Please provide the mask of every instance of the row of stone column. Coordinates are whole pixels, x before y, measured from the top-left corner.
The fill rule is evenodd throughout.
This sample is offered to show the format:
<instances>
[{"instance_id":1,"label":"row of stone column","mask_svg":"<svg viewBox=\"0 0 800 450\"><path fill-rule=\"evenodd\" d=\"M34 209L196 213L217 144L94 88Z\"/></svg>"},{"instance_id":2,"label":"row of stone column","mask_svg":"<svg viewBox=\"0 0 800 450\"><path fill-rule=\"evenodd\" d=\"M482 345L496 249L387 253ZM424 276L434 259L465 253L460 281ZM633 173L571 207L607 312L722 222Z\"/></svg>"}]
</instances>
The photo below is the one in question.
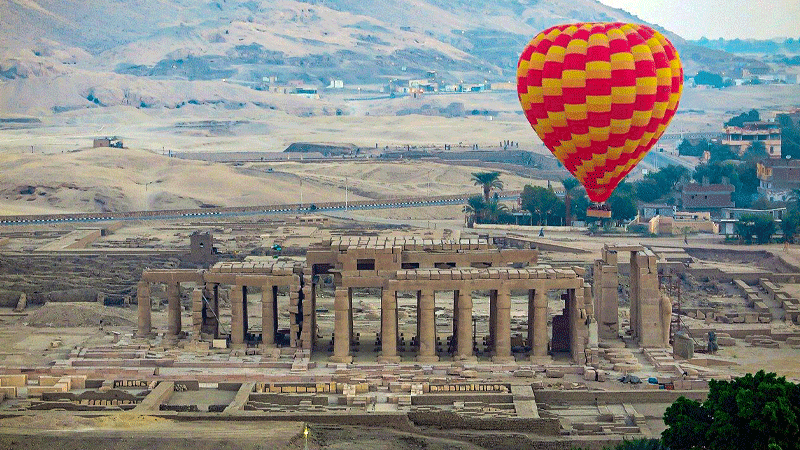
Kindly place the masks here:
<instances>
[{"instance_id":1,"label":"row of stone column","mask_svg":"<svg viewBox=\"0 0 800 450\"><path fill-rule=\"evenodd\" d=\"M232 346L244 346L246 334L248 328L247 299L247 286L241 285L233 285L230 292L231 314L231 327L230 336ZM262 344L267 347L275 347L275 336L278 327L277 304L278 286L264 285L262 289ZM166 283L166 288L168 315L167 337L177 337L182 332L180 294L180 283ZM138 317L138 335L143 337L151 335L152 327L151 304L151 293L150 282L140 281L137 287ZM202 299L203 293L201 289L196 289L193 293L193 322L198 322L195 327L195 332L199 337L199 322L202 318ZM212 313L218 316L218 309Z\"/></svg>"},{"instance_id":2,"label":"row of stone column","mask_svg":"<svg viewBox=\"0 0 800 450\"><path fill-rule=\"evenodd\" d=\"M493 362L505 362L514 361L511 352L511 307L510 290L497 290L490 293L490 342L493 352ZM421 362L434 362L439 360L436 348L435 290L429 289L417 290L417 334L419 342L419 349L417 360ZM350 344L353 334L352 307L352 290L347 288L336 288L334 303L334 354L331 361L338 362L349 362L353 359L350 354ZM455 360L474 360L472 327L473 317L473 302L471 291L459 290L454 293L453 337L456 341ZM528 345L532 348L532 357L545 357L548 352L547 317L547 305L546 290L530 290L529 297ZM397 353L398 326L397 315L397 292L383 288L381 296L381 332L382 354L378 359L383 362L398 362L400 359Z\"/></svg>"},{"instance_id":3,"label":"row of stone column","mask_svg":"<svg viewBox=\"0 0 800 450\"><path fill-rule=\"evenodd\" d=\"M137 286L138 318L138 327L137 331L139 336L150 336L152 329L151 304L151 294L150 283L145 281L140 281ZM167 283L166 288L168 315L168 322L167 337L177 337L182 331L180 304L180 287L179 283Z\"/></svg>"}]
</instances>

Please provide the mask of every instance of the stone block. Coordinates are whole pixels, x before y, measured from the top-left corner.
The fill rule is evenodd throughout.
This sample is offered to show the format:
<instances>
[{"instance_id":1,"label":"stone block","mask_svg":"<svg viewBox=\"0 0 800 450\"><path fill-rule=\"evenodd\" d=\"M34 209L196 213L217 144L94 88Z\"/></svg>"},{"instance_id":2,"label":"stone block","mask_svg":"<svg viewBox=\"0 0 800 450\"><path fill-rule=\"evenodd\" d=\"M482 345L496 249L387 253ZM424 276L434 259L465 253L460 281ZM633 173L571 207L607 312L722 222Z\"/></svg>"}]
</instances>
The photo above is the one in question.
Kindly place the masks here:
<instances>
[{"instance_id":1,"label":"stone block","mask_svg":"<svg viewBox=\"0 0 800 450\"><path fill-rule=\"evenodd\" d=\"M16 398L17 396L17 387L15 386L0 386L0 395L2 395L6 398Z\"/></svg>"},{"instance_id":2,"label":"stone block","mask_svg":"<svg viewBox=\"0 0 800 450\"><path fill-rule=\"evenodd\" d=\"M227 347L227 340L225 339L213 339L212 343L212 347L215 349L226 349Z\"/></svg>"},{"instance_id":3,"label":"stone block","mask_svg":"<svg viewBox=\"0 0 800 450\"><path fill-rule=\"evenodd\" d=\"M565 374L563 370L552 368L547 368L546 371L546 376L549 378L563 378Z\"/></svg>"},{"instance_id":4,"label":"stone block","mask_svg":"<svg viewBox=\"0 0 800 450\"><path fill-rule=\"evenodd\" d=\"M4 374L0 376L0 386L6 386L23 387L27 385L28 379L27 374Z\"/></svg>"},{"instance_id":5,"label":"stone block","mask_svg":"<svg viewBox=\"0 0 800 450\"><path fill-rule=\"evenodd\" d=\"M59 382L61 378L61 377L50 376L46 375L40 375L38 380L39 382L39 386L45 387L46 386L53 386Z\"/></svg>"}]
</instances>

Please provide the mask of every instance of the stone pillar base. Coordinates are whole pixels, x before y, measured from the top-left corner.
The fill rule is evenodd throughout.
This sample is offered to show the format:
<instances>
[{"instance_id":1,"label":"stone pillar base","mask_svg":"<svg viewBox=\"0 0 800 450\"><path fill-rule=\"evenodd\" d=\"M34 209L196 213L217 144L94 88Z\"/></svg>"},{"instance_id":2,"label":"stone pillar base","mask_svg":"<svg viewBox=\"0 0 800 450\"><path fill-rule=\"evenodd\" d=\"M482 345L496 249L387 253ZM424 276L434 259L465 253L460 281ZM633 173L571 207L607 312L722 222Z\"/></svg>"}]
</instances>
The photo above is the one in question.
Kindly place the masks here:
<instances>
[{"instance_id":1,"label":"stone pillar base","mask_svg":"<svg viewBox=\"0 0 800 450\"><path fill-rule=\"evenodd\" d=\"M331 356L329 359L330 362L337 363L343 363L348 364L352 363L353 359L353 357L349 355L347 356Z\"/></svg>"},{"instance_id":2,"label":"stone pillar base","mask_svg":"<svg viewBox=\"0 0 800 450\"><path fill-rule=\"evenodd\" d=\"M547 356L530 356L530 359L531 363L536 364L552 364L553 362L553 358L549 355L545 355Z\"/></svg>"},{"instance_id":3,"label":"stone pillar base","mask_svg":"<svg viewBox=\"0 0 800 450\"><path fill-rule=\"evenodd\" d=\"M237 344L231 343L230 348L231 349L241 350L245 350L247 349L247 345L244 343L235 343Z\"/></svg>"},{"instance_id":4,"label":"stone pillar base","mask_svg":"<svg viewBox=\"0 0 800 450\"><path fill-rule=\"evenodd\" d=\"M417 356L416 361L417 359L417 362L427 363L434 362L438 362L440 357L436 356Z\"/></svg>"},{"instance_id":5,"label":"stone pillar base","mask_svg":"<svg viewBox=\"0 0 800 450\"><path fill-rule=\"evenodd\" d=\"M401 361L401 357L399 356L379 356L378 358L378 362L386 364L393 364L400 363Z\"/></svg>"},{"instance_id":6,"label":"stone pillar base","mask_svg":"<svg viewBox=\"0 0 800 450\"><path fill-rule=\"evenodd\" d=\"M511 363L516 361L514 357L515 356L493 356L492 358L492 362L495 363Z\"/></svg>"}]
</instances>

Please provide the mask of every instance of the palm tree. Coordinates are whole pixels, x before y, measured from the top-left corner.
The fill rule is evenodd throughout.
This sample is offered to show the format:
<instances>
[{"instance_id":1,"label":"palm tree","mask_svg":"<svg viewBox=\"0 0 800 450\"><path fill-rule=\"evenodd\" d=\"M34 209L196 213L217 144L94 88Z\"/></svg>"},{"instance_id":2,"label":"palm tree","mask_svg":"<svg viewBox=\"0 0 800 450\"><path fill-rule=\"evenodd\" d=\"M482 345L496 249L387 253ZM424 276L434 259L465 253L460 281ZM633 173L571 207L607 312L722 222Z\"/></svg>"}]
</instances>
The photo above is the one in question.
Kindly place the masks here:
<instances>
[{"instance_id":1,"label":"palm tree","mask_svg":"<svg viewBox=\"0 0 800 450\"><path fill-rule=\"evenodd\" d=\"M508 206L500 202L496 193L495 197L490 200L486 205L485 210L485 217L487 222L492 223L498 223L500 215L508 211Z\"/></svg>"},{"instance_id":2,"label":"palm tree","mask_svg":"<svg viewBox=\"0 0 800 450\"><path fill-rule=\"evenodd\" d=\"M486 210L487 205L483 198L479 195L474 195L468 199L467 204L463 207L463 212L471 216L475 220L482 218Z\"/></svg>"},{"instance_id":3,"label":"palm tree","mask_svg":"<svg viewBox=\"0 0 800 450\"><path fill-rule=\"evenodd\" d=\"M472 180L476 186L482 186L484 202L489 203L491 189L495 188L501 190L503 189L503 182L499 180L500 172L479 172L477 173L472 173Z\"/></svg>"},{"instance_id":4,"label":"palm tree","mask_svg":"<svg viewBox=\"0 0 800 450\"><path fill-rule=\"evenodd\" d=\"M571 226L572 219L571 208L571 203L573 190L581 183L575 178L570 177L562 180L562 184L565 190L565 226Z\"/></svg>"}]
</instances>

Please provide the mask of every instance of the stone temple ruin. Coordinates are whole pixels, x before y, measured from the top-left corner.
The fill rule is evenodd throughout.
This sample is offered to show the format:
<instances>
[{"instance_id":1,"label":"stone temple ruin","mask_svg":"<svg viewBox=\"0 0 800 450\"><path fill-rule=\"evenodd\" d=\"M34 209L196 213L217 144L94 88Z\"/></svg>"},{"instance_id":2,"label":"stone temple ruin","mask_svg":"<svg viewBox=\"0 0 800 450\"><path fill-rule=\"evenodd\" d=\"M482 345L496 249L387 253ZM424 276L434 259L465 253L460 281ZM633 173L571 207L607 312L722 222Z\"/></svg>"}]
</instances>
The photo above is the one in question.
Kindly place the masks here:
<instances>
[{"instance_id":1,"label":"stone temple ruin","mask_svg":"<svg viewBox=\"0 0 800 450\"><path fill-rule=\"evenodd\" d=\"M139 337L151 335L151 283L164 283L168 302L168 328L165 338L174 342L188 334L193 342L212 342L224 336L220 330L220 291L229 291L231 317L228 338L232 348L260 347L265 352L280 346L317 352L325 348L318 324L317 291L325 278L332 278L334 293L330 362L349 363L359 347L359 328L354 325L353 292L361 288L380 291L380 330L376 340L380 363L399 363L398 345L405 349L405 338L398 325L398 293L403 293L415 299L416 328L410 342L418 362L431 363L446 355L456 361L475 361L479 342L474 321L476 304L488 307L488 333L482 341L492 361L503 363L524 355L535 361L556 352L565 352L574 363L589 364L597 360L599 338L616 339L619 335L616 254L623 250L631 253L631 328L641 347L668 347L671 303L660 295L655 255L644 247L605 247L602 258L595 263L595 288L584 282L582 267L558 268L537 264L538 250L493 248L485 239L453 240L432 240L413 238L341 237L310 246L305 261L221 262L208 269L145 270L138 287ZM520 345L512 346L511 311L511 292L522 293L527 297L524 319L527 325ZM436 314L437 294L453 293L446 301L453 314L445 337L450 351L442 351ZM192 333L183 332L180 310L180 283L192 283ZM559 291L564 302L563 313L552 318L552 331L548 333L547 292ZM261 325L248 323L248 291L261 290ZM289 302L286 308L290 321L286 335L278 332L278 290L288 291Z\"/></svg>"},{"instance_id":2,"label":"stone temple ruin","mask_svg":"<svg viewBox=\"0 0 800 450\"><path fill-rule=\"evenodd\" d=\"M8 366L0 377L0 413L14 415L39 414L51 410L110 415L120 411L165 418L230 421L300 421L317 426L383 427L415 434L440 433L483 446L498 448L564 448L618 439L658 435L664 409L678 397L705 398L709 379L730 377L730 358L702 353L704 336L715 330L720 352L782 349L798 345L800 274L753 271L696 263L684 248L604 245L598 253L564 250L571 244L510 233L450 239L451 233L407 235L368 229L365 236L346 236L347 228L319 233L303 228L295 238L282 241L283 255L247 250L250 256L234 261L230 252L213 253L215 247L225 248L225 242L202 233L192 235L204 257L160 262L157 270L143 269L147 261L133 259L125 276L131 289L119 309L129 318L125 325L107 326L92 343L51 343L64 349L51 365ZM293 233L287 226L264 238L263 229L247 225L235 230L230 249L246 241L264 248ZM670 276L686 284L684 303L666 284ZM183 228L175 241L192 237Z\"/></svg>"}]
</instances>

